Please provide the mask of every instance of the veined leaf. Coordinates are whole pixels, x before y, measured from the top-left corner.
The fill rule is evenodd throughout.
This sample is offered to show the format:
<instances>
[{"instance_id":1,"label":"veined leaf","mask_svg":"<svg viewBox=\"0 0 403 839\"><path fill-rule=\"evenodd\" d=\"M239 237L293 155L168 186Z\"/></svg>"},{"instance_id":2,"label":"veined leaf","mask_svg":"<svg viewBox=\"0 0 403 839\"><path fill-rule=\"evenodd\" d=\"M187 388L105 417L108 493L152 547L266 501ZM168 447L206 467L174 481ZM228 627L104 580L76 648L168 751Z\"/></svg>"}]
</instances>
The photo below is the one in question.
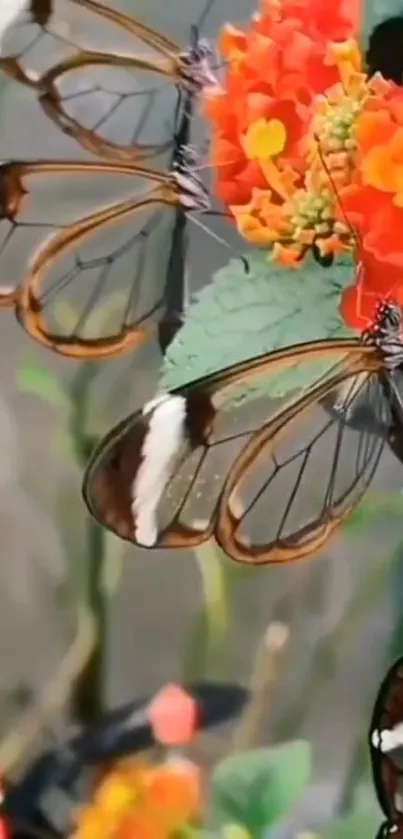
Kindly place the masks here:
<instances>
[{"instance_id":1,"label":"veined leaf","mask_svg":"<svg viewBox=\"0 0 403 839\"><path fill-rule=\"evenodd\" d=\"M268 262L266 253L254 253L247 257L249 265L248 275L240 260L233 260L215 275L213 282L199 293L187 313L185 323L168 349L164 363L161 382L161 389L176 388L238 362L287 346L317 339L350 337L355 334L344 325L338 310L341 290L352 281L354 268L351 259L345 257L337 260L331 268L325 269L310 259L305 266L297 270L286 269ZM256 382L241 393L243 400L269 394L274 398L280 398L294 391L308 387L332 366L331 360L299 364L273 375L264 385Z\"/></svg>"},{"instance_id":2,"label":"veined leaf","mask_svg":"<svg viewBox=\"0 0 403 839\"><path fill-rule=\"evenodd\" d=\"M254 839L258 839L269 827L277 822L288 813L308 783L311 771L311 747L306 741L296 741L279 746L265 749L258 749L225 759L214 770L212 778L212 821L216 827L233 822L243 825L249 829Z\"/></svg>"}]
</instances>

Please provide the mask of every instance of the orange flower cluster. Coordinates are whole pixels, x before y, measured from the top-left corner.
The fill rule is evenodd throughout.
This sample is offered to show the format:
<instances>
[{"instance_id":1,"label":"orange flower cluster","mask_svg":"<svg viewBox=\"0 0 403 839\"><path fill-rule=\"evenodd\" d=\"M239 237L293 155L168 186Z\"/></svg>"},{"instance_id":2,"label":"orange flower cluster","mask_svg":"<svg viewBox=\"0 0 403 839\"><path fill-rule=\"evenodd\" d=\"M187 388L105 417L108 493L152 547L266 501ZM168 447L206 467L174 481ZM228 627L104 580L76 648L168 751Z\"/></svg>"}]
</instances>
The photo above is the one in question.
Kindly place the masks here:
<instances>
[{"instance_id":1,"label":"orange flower cluster","mask_svg":"<svg viewBox=\"0 0 403 839\"><path fill-rule=\"evenodd\" d=\"M195 820L201 811L201 787L198 766L185 760L176 759L154 766L150 764L128 761L119 765L107 774L106 778L100 783L91 803L77 812L77 827L72 839L146 839L171 839L176 831Z\"/></svg>"},{"instance_id":2,"label":"orange flower cluster","mask_svg":"<svg viewBox=\"0 0 403 839\"><path fill-rule=\"evenodd\" d=\"M378 80L372 95L356 120L355 129L356 150L354 178L348 186L341 190L340 201L344 212L357 232L358 250L358 269L355 283L343 293L341 308L344 319L351 325L360 329L367 328L373 319L377 302L381 300L391 300L403 306L403 256L402 241L403 219L403 90L394 84Z\"/></svg>"},{"instance_id":3,"label":"orange flower cluster","mask_svg":"<svg viewBox=\"0 0 403 839\"><path fill-rule=\"evenodd\" d=\"M327 183L327 194L322 179L309 169L306 153L307 138L319 96L340 80L340 72L346 62L343 47L356 29L359 16L357 2L339 1L325 7L320 0L261 0L260 9L245 32L228 25L223 29L218 46L227 64L223 85L206 90L204 110L212 125L211 153L217 194L230 209L241 234L255 245L271 247L275 258L287 264L298 263L305 251L317 240L328 239L327 252L339 246L332 237L333 196Z\"/></svg>"},{"instance_id":4,"label":"orange flower cluster","mask_svg":"<svg viewBox=\"0 0 403 839\"><path fill-rule=\"evenodd\" d=\"M340 310L347 324L362 331L372 324L378 301L390 299L403 306L403 89L376 74L370 78L362 71L362 59L354 37L359 23L358 1L338 0L329 5L317 0L263 0L247 31L225 26L218 45L227 63L224 83L205 92L205 110L212 127L212 161L218 195L229 209L241 235L250 242L269 251L269 258L294 268L300 265L305 254L314 248L314 255L331 256L345 250L356 252L357 268L353 284L343 293Z\"/></svg>"}]
</instances>

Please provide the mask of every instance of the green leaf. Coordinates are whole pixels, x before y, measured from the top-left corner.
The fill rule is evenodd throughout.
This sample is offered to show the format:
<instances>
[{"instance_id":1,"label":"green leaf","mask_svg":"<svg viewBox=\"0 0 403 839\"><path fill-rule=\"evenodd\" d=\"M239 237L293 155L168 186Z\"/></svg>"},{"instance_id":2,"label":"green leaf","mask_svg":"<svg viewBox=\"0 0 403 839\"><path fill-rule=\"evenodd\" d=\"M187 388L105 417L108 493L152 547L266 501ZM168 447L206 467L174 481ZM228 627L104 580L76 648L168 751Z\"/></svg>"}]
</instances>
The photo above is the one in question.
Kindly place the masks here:
<instances>
[{"instance_id":1,"label":"green leaf","mask_svg":"<svg viewBox=\"0 0 403 839\"><path fill-rule=\"evenodd\" d=\"M309 781L311 769L311 747L306 741L295 741L276 747L256 750L225 759L214 770L212 778L212 821L215 826L220 826L233 822L245 825L250 831L255 839L265 830L287 814Z\"/></svg>"},{"instance_id":2,"label":"green leaf","mask_svg":"<svg viewBox=\"0 0 403 839\"><path fill-rule=\"evenodd\" d=\"M353 279L353 264L349 258L339 259L331 268L325 269L308 259L306 267L296 270L286 269L268 262L266 253L257 252L247 257L250 269L247 275L241 260L233 260L215 275L214 281L200 292L188 311L185 322L169 348L164 363L161 384L162 389L173 389L241 361L282 347L320 338L351 337L354 333L344 325L338 311L340 293ZM330 368L334 362L327 360L308 364L302 363L274 375L263 383L254 383L248 399L268 394L275 398L310 385Z\"/></svg>"},{"instance_id":3,"label":"green leaf","mask_svg":"<svg viewBox=\"0 0 403 839\"><path fill-rule=\"evenodd\" d=\"M52 406L60 408L66 408L69 403L68 398L57 378L45 368L35 362L27 361L21 365L17 373L17 386L21 392L27 393L35 395Z\"/></svg>"}]
</instances>

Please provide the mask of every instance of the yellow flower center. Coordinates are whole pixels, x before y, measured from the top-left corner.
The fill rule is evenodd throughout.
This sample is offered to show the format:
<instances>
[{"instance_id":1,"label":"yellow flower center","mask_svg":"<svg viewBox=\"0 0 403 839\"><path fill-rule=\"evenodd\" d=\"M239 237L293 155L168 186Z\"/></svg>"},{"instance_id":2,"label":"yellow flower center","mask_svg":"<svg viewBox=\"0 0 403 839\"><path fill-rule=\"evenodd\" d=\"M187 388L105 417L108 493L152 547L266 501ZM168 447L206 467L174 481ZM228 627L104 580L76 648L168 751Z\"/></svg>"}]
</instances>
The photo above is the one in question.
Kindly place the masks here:
<instances>
[{"instance_id":1,"label":"yellow flower center","mask_svg":"<svg viewBox=\"0 0 403 839\"><path fill-rule=\"evenodd\" d=\"M265 160L281 153L284 149L287 137L285 126L281 121L275 118L268 120L261 118L250 125L243 139L243 146L246 156L251 160Z\"/></svg>"}]
</instances>

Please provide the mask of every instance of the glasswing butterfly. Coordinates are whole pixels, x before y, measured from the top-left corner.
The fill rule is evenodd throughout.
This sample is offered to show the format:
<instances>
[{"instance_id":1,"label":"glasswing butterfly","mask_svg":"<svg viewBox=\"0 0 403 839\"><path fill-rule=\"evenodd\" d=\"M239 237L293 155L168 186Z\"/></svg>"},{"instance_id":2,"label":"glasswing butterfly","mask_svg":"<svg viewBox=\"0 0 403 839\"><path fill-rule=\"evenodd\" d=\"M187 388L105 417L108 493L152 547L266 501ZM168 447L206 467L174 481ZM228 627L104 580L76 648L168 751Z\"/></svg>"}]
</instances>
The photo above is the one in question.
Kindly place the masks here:
<instances>
[{"instance_id":1,"label":"glasswing butterfly","mask_svg":"<svg viewBox=\"0 0 403 839\"><path fill-rule=\"evenodd\" d=\"M91 81L91 71L100 67L105 74L115 67L126 72L126 91L119 94L119 104L129 103L138 125L126 145L98 139L104 117L90 129L91 141L75 114L73 131L63 110L60 127L102 158L98 163L91 160L57 159L12 160L0 166L0 262L5 286L0 292L1 306L14 306L19 322L36 341L60 354L77 358L98 358L117 354L141 344L158 323L163 348L180 322L183 295L182 282L187 214L210 211L210 203L190 141L197 93L213 79L212 49L199 35L200 25L221 0L210 0L204 8L197 26L191 26L191 44L187 51L180 50L154 30L94 0L57 0L50 2L31 0L26 20L23 16L10 32L22 36L32 26L35 31L24 49L8 55L6 42L0 64L6 73L34 90L42 104L57 101L59 117L62 100L48 84L46 73L33 81L32 72L23 67L62 43L70 56L49 69L53 80L73 76L76 88L80 68L87 80L84 114L94 113L91 103L96 93L105 106L103 85ZM114 26L133 41L131 54L73 49L74 43L60 27L70 22L75 34L80 35L80 13L107 26L106 37ZM144 70L164 79L175 98L157 103L144 86ZM157 137L155 118L166 128L167 112L174 116L169 129L169 143ZM155 48L154 59L138 58L135 52L136 37L147 49ZM157 166L156 152L169 154L168 168ZM136 131L139 124L156 138L152 144ZM99 319L108 302L107 325ZM111 117L116 117L120 107L110 107ZM140 109L140 98L148 103L145 111ZM152 155L154 166L142 159ZM88 22L82 37L88 33Z\"/></svg>"},{"instance_id":2,"label":"glasswing butterfly","mask_svg":"<svg viewBox=\"0 0 403 839\"><path fill-rule=\"evenodd\" d=\"M161 396L118 424L101 442L90 459L84 479L83 492L88 509L99 522L124 539L149 548L168 547L193 547L213 537L232 560L255 565L303 559L317 553L360 501L374 475L388 437L400 433L403 410L395 376L403 360L402 313L394 304L380 304L375 325L362 338L315 341L282 349L233 366ZM280 407L263 394L274 374L285 375L299 365L309 366L320 361L321 368L312 386ZM370 404L377 428L351 429L348 421L355 409ZM331 415L321 411L322 401L335 392L337 396ZM244 400L245 392L255 390L256 400Z\"/></svg>"},{"instance_id":3,"label":"glasswing butterfly","mask_svg":"<svg viewBox=\"0 0 403 839\"><path fill-rule=\"evenodd\" d=\"M382 683L377 696L370 726L369 739L371 761L374 784L380 806L387 820L381 827L375 839L385 839L392 836L399 839L403 836L403 658L399 658L389 670Z\"/></svg>"}]
</instances>

